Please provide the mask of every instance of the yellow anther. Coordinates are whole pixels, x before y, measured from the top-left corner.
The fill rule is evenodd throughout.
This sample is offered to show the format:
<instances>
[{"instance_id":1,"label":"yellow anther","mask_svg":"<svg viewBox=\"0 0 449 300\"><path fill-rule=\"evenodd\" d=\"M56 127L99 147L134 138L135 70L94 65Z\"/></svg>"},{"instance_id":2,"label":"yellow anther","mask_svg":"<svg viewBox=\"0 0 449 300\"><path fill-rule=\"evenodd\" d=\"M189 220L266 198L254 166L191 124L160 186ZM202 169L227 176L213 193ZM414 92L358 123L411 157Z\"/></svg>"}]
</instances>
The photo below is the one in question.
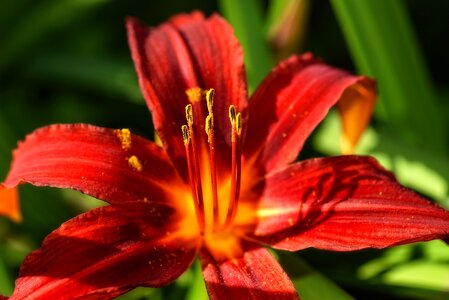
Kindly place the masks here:
<instances>
[{"instance_id":1,"label":"yellow anther","mask_svg":"<svg viewBox=\"0 0 449 300\"><path fill-rule=\"evenodd\" d=\"M185 110L187 122L189 126L193 124L193 109L191 104L188 104L185 108Z\"/></svg>"},{"instance_id":2,"label":"yellow anther","mask_svg":"<svg viewBox=\"0 0 449 300\"><path fill-rule=\"evenodd\" d=\"M187 125L182 125L182 132L184 144L187 145L189 144L190 138L189 129Z\"/></svg>"},{"instance_id":3,"label":"yellow anther","mask_svg":"<svg viewBox=\"0 0 449 300\"><path fill-rule=\"evenodd\" d=\"M185 92L187 96L189 101L193 103L193 102L197 102L201 101L202 97L202 96L204 92L201 88L197 87L192 87L194 88L187 89Z\"/></svg>"},{"instance_id":4,"label":"yellow anther","mask_svg":"<svg viewBox=\"0 0 449 300\"><path fill-rule=\"evenodd\" d=\"M206 133L208 136L208 143L211 143L212 139L211 141L212 136L211 136L213 129L213 120L212 115L208 115L206 118L205 123L205 129Z\"/></svg>"},{"instance_id":5,"label":"yellow anther","mask_svg":"<svg viewBox=\"0 0 449 300\"><path fill-rule=\"evenodd\" d=\"M128 158L128 162L129 166L133 168L134 170L139 172L142 171L142 165L137 157L137 156L134 155Z\"/></svg>"},{"instance_id":6,"label":"yellow anther","mask_svg":"<svg viewBox=\"0 0 449 300\"><path fill-rule=\"evenodd\" d=\"M131 137L131 133L129 129L125 128L121 129L113 130L119 139L120 140L122 149L127 150L129 150L131 147L131 141L132 143Z\"/></svg>"},{"instance_id":7,"label":"yellow anther","mask_svg":"<svg viewBox=\"0 0 449 300\"><path fill-rule=\"evenodd\" d=\"M210 88L206 93L206 98L207 106L209 114L212 114L213 112L213 103L215 92L213 88Z\"/></svg>"},{"instance_id":8,"label":"yellow anther","mask_svg":"<svg viewBox=\"0 0 449 300\"><path fill-rule=\"evenodd\" d=\"M235 107L234 105L230 105L229 110L229 118L232 126L236 125L235 124L236 118L236 112Z\"/></svg>"},{"instance_id":9,"label":"yellow anther","mask_svg":"<svg viewBox=\"0 0 449 300\"><path fill-rule=\"evenodd\" d=\"M237 113L236 118L236 131L237 135L239 135L240 137L242 127L241 124L241 113Z\"/></svg>"}]
</instances>

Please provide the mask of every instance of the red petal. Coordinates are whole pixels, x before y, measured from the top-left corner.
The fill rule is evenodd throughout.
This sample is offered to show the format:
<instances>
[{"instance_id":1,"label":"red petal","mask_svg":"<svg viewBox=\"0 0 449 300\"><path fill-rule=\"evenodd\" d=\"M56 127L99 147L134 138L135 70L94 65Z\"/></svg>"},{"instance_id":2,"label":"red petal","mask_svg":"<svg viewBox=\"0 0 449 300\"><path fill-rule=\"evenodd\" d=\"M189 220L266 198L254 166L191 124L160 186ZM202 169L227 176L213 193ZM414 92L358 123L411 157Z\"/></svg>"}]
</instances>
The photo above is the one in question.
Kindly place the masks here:
<instances>
[{"instance_id":1,"label":"red petal","mask_svg":"<svg viewBox=\"0 0 449 300\"><path fill-rule=\"evenodd\" d=\"M2 215L7 217L16 222L20 222L22 219L20 211L18 197L17 192L17 188L13 188L9 189L0 184L0 216Z\"/></svg>"},{"instance_id":2,"label":"red petal","mask_svg":"<svg viewBox=\"0 0 449 300\"><path fill-rule=\"evenodd\" d=\"M140 86L152 114L155 127L167 152L178 167L185 173L185 152L181 132L181 126L186 123L184 108L189 102L186 95L186 90L195 87L205 89L214 88L216 92L214 105L216 132L216 140L224 143L224 136L230 144L228 113L229 104L233 103L240 110L244 110L246 103L246 82L243 61L243 53L231 27L220 17L215 15L206 20L200 13L194 13L190 15L180 15L154 29L147 28L144 24L137 20L131 18L127 20L128 37L132 55L139 79ZM205 100L194 110L196 125L201 136L205 136L204 132Z\"/></svg>"},{"instance_id":3,"label":"red petal","mask_svg":"<svg viewBox=\"0 0 449 300\"><path fill-rule=\"evenodd\" d=\"M197 243L196 239L184 240L180 236L174 237L178 216L170 207L153 203L138 203L134 202L98 208L79 216L65 223L46 238L41 248L28 256L23 264L11 299L72 299L80 297L91 297L97 299L109 299L140 285L157 287L170 283L183 273L193 261L197 250Z\"/></svg>"},{"instance_id":4,"label":"red petal","mask_svg":"<svg viewBox=\"0 0 449 300\"><path fill-rule=\"evenodd\" d=\"M339 251L346 251L372 247L381 248L419 241L448 238L449 230L449 212L440 208L397 183L392 174L384 170L373 158L357 156L342 156L332 158L312 159L296 164L276 173L269 175L261 185L264 189L259 206L259 223L255 230L255 236L260 240L281 249L297 250L309 247Z\"/></svg>"},{"instance_id":5,"label":"red petal","mask_svg":"<svg viewBox=\"0 0 449 300\"><path fill-rule=\"evenodd\" d=\"M112 203L148 200L163 202L173 198L173 186L181 181L162 149L152 143L134 135L119 137L122 132L83 124L77 125L54 125L42 128L29 135L19 146L15 151L12 166L4 185L9 188L25 182L40 186L50 186L62 188L71 188Z\"/></svg>"},{"instance_id":6,"label":"red petal","mask_svg":"<svg viewBox=\"0 0 449 300\"><path fill-rule=\"evenodd\" d=\"M340 100L353 96L355 93L344 93L362 84L367 88L367 96L374 93L374 83L369 78L352 75L342 70L334 68L319 62L309 54L295 56L283 62L273 70L256 91L249 102L248 113L249 117L245 145L243 150L246 157L251 158L265 170L271 170L280 169L295 160L305 141L312 131L326 115L329 109Z\"/></svg>"},{"instance_id":7,"label":"red petal","mask_svg":"<svg viewBox=\"0 0 449 300\"><path fill-rule=\"evenodd\" d=\"M247 247L247 251L243 253L243 257L230 259L222 262L217 262L207 250L203 249L200 257L203 269L203 273L205 280L209 296L212 300L217 299L231 299L235 300L244 299L299 299L292 283L279 264L266 249L258 247Z\"/></svg>"}]
</instances>

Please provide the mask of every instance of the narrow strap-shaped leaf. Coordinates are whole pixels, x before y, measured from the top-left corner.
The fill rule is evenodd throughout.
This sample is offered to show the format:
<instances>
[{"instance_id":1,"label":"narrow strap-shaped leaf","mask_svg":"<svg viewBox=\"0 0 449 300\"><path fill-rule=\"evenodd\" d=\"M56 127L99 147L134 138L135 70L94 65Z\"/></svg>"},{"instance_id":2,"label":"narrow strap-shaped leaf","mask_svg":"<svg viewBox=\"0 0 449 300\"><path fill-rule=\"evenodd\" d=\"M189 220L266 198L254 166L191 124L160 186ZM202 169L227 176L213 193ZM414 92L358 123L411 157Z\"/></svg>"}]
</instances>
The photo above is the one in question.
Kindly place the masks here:
<instances>
[{"instance_id":1,"label":"narrow strap-shaped leaf","mask_svg":"<svg viewBox=\"0 0 449 300\"><path fill-rule=\"evenodd\" d=\"M447 141L447 135L444 130L442 116L435 98L428 71L425 66L408 17L404 5L404 1L376 0L331 0L332 4L354 58L361 72L377 78L380 92L379 111L383 119L396 133L414 144L423 145L438 151L443 151Z\"/></svg>"},{"instance_id":2,"label":"narrow strap-shaped leaf","mask_svg":"<svg viewBox=\"0 0 449 300\"><path fill-rule=\"evenodd\" d=\"M249 88L252 90L258 85L270 70L274 63L262 30L264 25L261 4L256 0L220 0L219 2L222 14L226 17L233 27L236 35L243 47L245 55L245 64L248 75Z\"/></svg>"},{"instance_id":3,"label":"narrow strap-shaped leaf","mask_svg":"<svg viewBox=\"0 0 449 300\"><path fill-rule=\"evenodd\" d=\"M14 287L13 281L4 262L4 260L2 256L0 256L0 294L11 294L13 290L13 285ZM2 296L0 295L0 299L2 299Z\"/></svg>"},{"instance_id":4,"label":"narrow strap-shaped leaf","mask_svg":"<svg viewBox=\"0 0 449 300\"><path fill-rule=\"evenodd\" d=\"M279 261L282 266L291 279L301 297L302 300L352 300L353 298L329 279L317 271L300 258L291 253L278 251L277 253L279 257Z\"/></svg>"}]
</instances>

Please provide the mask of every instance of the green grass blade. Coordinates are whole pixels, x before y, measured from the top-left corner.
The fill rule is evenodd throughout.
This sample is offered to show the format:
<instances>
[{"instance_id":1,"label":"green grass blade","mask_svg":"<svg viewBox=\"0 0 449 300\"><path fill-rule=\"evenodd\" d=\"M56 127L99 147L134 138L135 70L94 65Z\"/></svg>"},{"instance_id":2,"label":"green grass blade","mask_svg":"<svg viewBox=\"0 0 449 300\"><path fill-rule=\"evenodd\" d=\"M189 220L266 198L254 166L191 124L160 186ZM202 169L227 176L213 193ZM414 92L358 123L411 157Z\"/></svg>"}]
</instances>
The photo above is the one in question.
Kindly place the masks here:
<instances>
[{"instance_id":1,"label":"green grass blade","mask_svg":"<svg viewBox=\"0 0 449 300\"><path fill-rule=\"evenodd\" d=\"M330 280L315 270L304 261L301 259L290 253L284 252L276 252L279 256L280 262L291 279L302 300L350 300L354 298L352 297Z\"/></svg>"},{"instance_id":2,"label":"green grass blade","mask_svg":"<svg viewBox=\"0 0 449 300\"><path fill-rule=\"evenodd\" d=\"M9 295L12 293L13 289L13 281L9 274L5 264L1 255L0 257L0 294L3 295Z\"/></svg>"},{"instance_id":3,"label":"green grass blade","mask_svg":"<svg viewBox=\"0 0 449 300\"><path fill-rule=\"evenodd\" d=\"M219 0L221 11L234 28L236 35L243 47L245 55L245 61L248 78L249 87L251 91L258 85L271 69L274 63L270 53L264 33L264 21L262 9L259 1L253 0Z\"/></svg>"},{"instance_id":4,"label":"green grass blade","mask_svg":"<svg viewBox=\"0 0 449 300\"><path fill-rule=\"evenodd\" d=\"M360 71L378 79L380 94L379 105L377 113L394 133L414 145L425 146L440 152L444 151L446 144L446 136L443 124L443 117L437 103L433 88L409 19L403 1L399 0L331 0L332 4L350 49Z\"/></svg>"},{"instance_id":5,"label":"green grass blade","mask_svg":"<svg viewBox=\"0 0 449 300\"><path fill-rule=\"evenodd\" d=\"M200 261L196 261L192 268L193 272L193 278L190 285L185 299L188 300L208 300L209 298L206 289L205 283L203 277L201 266L199 262Z\"/></svg>"}]
</instances>

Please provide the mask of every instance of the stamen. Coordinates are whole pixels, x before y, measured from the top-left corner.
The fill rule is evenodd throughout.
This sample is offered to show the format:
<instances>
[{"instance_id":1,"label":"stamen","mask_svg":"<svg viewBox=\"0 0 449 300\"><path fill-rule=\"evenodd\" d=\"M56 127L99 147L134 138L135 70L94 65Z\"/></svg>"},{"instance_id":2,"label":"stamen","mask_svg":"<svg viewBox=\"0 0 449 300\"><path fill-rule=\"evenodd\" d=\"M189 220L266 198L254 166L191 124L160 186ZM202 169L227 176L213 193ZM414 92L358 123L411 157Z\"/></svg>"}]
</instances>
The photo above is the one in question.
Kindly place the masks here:
<instances>
[{"instance_id":1,"label":"stamen","mask_svg":"<svg viewBox=\"0 0 449 300\"><path fill-rule=\"evenodd\" d=\"M182 125L182 132L184 144L186 146L188 145L190 141L190 137L189 133L188 126L184 125Z\"/></svg>"},{"instance_id":2,"label":"stamen","mask_svg":"<svg viewBox=\"0 0 449 300\"><path fill-rule=\"evenodd\" d=\"M210 166L211 174L211 180L213 203L213 217L214 223L213 228L217 229L219 225L219 207L218 200L217 183L216 174L215 151L214 129L213 106L214 89L209 89L206 93L206 99L208 111L208 115L206 118L205 130L208 137L209 149Z\"/></svg>"},{"instance_id":3,"label":"stamen","mask_svg":"<svg viewBox=\"0 0 449 300\"><path fill-rule=\"evenodd\" d=\"M206 93L206 99L208 111L209 114L212 115L213 107L213 103L215 92L215 90L213 89L209 89Z\"/></svg>"},{"instance_id":4,"label":"stamen","mask_svg":"<svg viewBox=\"0 0 449 300\"><path fill-rule=\"evenodd\" d=\"M236 112L235 107L234 105L230 105L229 110L229 117L231 124L232 128L235 129L236 116Z\"/></svg>"},{"instance_id":5,"label":"stamen","mask_svg":"<svg viewBox=\"0 0 449 300\"><path fill-rule=\"evenodd\" d=\"M188 104L185 108L187 122L188 124L188 130L191 144L190 148L192 152L193 164L192 163L193 176L191 181L194 183L197 196L197 201L202 221L202 226L204 227L205 220L204 219L204 204L201 179L199 159L197 149L193 125L194 122L193 117L193 108L191 104Z\"/></svg>"},{"instance_id":6,"label":"stamen","mask_svg":"<svg viewBox=\"0 0 449 300\"><path fill-rule=\"evenodd\" d=\"M191 154L190 143L191 139L188 126L186 125L182 125L182 131L183 139L186 151L186 156L190 181L190 185L191 187L195 210L201 234L203 234L205 225L204 216L204 209L201 208L198 195L198 191L196 187L195 178L195 174Z\"/></svg>"},{"instance_id":7,"label":"stamen","mask_svg":"<svg viewBox=\"0 0 449 300\"><path fill-rule=\"evenodd\" d=\"M208 137L208 143L210 143L212 142L212 138L214 133L213 124L213 120L212 115L208 115L206 118L205 125L205 131Z\"/></svg>"},{"instance_id":8,"label":"stamen","mask_svg":"<svg viewBox=\"0 0 449 300\"><path fill-rule=\"evenodd\" d=\"M193 123L193 109L191 104L188 104L185 108L186 118L189 128L190 128Z\"/></svg>"},{"instance_id":9,"label":"stamen","mask_svg":"<svg viewBox=\"0 0 449 300\"><path fill-rule=\"evenodd\" d=\"M241 124L241 117L240 113L236 114L235 108L232 104L229 108L229 116L232 129L231 133L232 149L232 157L231 180L230 198L229 205L227 215L224 227L229 227L234 220L236 215L239 197L240 184L241 180L241 153L240 146Z\"/></svg>"},{"instance_id":10,"label":"stamen","mask_svg":"<svg viewBox=\"0 0 449 300\"><path fill-rule=\"evenodd\" d=\"M241 134L242 127L241 122L241 115L239 112L236 116L236 132L239 137Z\"/></svg>"}]
</instances>

